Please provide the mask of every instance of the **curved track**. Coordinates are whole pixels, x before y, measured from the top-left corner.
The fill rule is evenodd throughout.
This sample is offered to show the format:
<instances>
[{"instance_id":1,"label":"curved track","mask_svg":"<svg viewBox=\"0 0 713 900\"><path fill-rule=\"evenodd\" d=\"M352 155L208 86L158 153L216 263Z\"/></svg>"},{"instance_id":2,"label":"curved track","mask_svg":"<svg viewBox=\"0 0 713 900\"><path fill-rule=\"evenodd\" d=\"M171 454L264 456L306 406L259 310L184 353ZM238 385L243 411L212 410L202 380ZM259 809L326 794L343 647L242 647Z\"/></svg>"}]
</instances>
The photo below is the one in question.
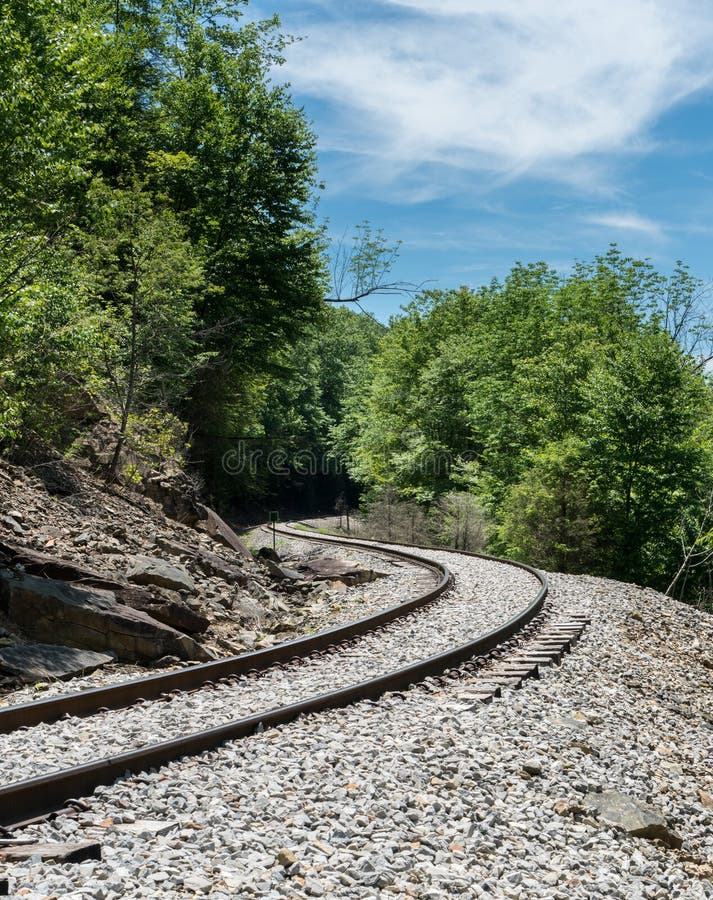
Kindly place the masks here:
<instances>
[{"instance_id":1,"label":"curved track","mask_svg":"<svg viewBox=\"0 0 713 900\"><path fill-rule=\"evenodd\" d=\"M140 699L169 699L172 693L211 687L221 678L235 681L223 686L229 712L242 705L241 717L189 734L180 733L170 739L138 747L99 760L93 759L0 788L0 824L7 826L63 807L69 797L90 794L99 784L107 784L128 772L137 773L186 755L198 753L261 728L288 722L302 714L337 707L400 689L431 675L438 675L509 640L540 612L547 592L546 579L532 568L471 554L458 554L522 568L539 581L539 589L505 622L477 637L469 633L467 610L459 611L460 632L449 632L429 648L429 637L441 629L443 614L453 602L445 595L453 580L446 563L396 547L280 529L280 533L296 540L355 546L408 560L438 573L437 587L421 596L359 620L272 648L175 672L0 711L0 730L9 732L21 727L54 722L61 717L102 715L104 732L124 727L124 720L138 722L133 710L107 721L107 710L124 709ZM265 696L246 706L246 689L262 678L272 678L267 696L279 698L280 706L266 705ZM289 684L304 681L307 666L321 670L316 693L308 685L298 692L288 690ZM179 692L176 702L184 703L189 721L201 717ZM214 698L203 704L203 725L212 720ZM40 754L40 730L31 739L36 753ZM92 747L78 730L77 747ZM294 666L301 678L284 678L284 668L294 677ZM18 735L27 747L29 733Z\"/></svg>"}]
</instances>

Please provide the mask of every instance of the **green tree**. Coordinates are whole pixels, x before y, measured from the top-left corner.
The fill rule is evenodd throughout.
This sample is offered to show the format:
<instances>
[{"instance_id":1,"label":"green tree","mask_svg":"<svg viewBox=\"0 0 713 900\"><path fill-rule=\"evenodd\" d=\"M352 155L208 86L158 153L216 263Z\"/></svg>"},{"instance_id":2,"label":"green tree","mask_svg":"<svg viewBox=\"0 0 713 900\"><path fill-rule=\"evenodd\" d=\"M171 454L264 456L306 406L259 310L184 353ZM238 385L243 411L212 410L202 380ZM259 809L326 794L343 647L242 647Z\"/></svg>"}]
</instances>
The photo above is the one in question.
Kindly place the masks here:
<instances>
[{"instance_id":1,"label":"green tree","mask_svg":"<svg viewBox=\"0 0 713 900\"><path fill-rule=\"evenodd\" d=\"M587 480L583 471L582 448L577 439L571 437L564 441L550 443L533 454L531 463L520 481L510 486L501 510L501 524L497 533L498 548L506 555L553 571L566 572L585 572L591 569L595 562L594 550L596 545L598 524L590 509Z\"/></svg>"},{"instance_id":2,"label":"green tree","mask_svg":"<svg viewBox=\"0 0 713 900\"><path fill-rule=\"evenodd\" d=\"M682 510L691 502L710 469L710 447L702 441L700 427L710 415L710 391L690 359L664 333L651 330L621 345L614 358L602 363L593 371L586 387L590 406L586 424L586 464L593 506L606 524L598 538L603 569L616 577L636 580L663 579L677 550L675 528Z\"/></svg>"},{"instance_id":3,"label":"green tree","mask_svg":"<svg viewBox=\"0 0 713 900\"><path fill-rule=\"evenodd\" d=\"M150 197L137 185L128 190L110 189L98 182L91 193L98 213L93 233L82 235L86 245L88 271L95 272L93 288L103 320L101 348L106 386L116 405L119 415L118 436L110 467L113 477L128 436L130 418L141 409L157 404L164 408L175 409L188 396L200 359L194 352L194 305L204 283L201 261L172 210L155 208Z\"/></svg>"}]
</instances>

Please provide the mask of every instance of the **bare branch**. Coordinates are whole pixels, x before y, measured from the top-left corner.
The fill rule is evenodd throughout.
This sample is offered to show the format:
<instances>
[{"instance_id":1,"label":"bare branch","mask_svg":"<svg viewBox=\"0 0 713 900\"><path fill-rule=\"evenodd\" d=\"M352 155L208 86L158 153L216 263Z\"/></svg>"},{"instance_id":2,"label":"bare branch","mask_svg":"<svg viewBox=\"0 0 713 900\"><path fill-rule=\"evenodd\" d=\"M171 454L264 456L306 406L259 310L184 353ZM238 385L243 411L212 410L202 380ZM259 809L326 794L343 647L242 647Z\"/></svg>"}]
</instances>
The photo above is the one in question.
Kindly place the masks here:
<instances>
[{"instance_id":1,"label":"bare branch","mask_svg":"<svg viewBox=\"0 0 713 900\"><path fill-rule=\"evenodd\" d=\"M324 299L330 303L356 303L373 295L414 295L423 289L426 282L417 283L387 279L398 259L401 242L390 244L384 235L382 229L373 230L370 223L366 221L356 227L350 246L346 243L346 231L332 252L332 295Z\"/></svg>"}]
</instances>

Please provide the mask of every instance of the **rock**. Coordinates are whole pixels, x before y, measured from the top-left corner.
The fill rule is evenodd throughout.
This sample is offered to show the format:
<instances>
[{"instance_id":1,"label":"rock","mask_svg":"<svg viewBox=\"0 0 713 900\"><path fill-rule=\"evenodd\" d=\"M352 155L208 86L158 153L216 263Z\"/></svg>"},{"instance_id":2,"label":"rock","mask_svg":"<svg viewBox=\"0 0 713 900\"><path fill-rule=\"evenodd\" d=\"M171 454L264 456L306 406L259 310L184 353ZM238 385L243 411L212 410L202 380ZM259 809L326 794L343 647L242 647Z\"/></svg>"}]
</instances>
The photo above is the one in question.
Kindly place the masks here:
<instances>
[{"instance_id":1,"label":"rock","mask_svg":"<svg viewBox=\"0 0 713 900\"><path fill-rule=\"evenodd\" d=\"M565 800L555 802L554 809L557 814L561 816L568 816L581 815L587 812L585 808L575 801Z\"/></svg>"},{"instance_id":2,"label":"rock","mask_svg":"<svg viewBox=\"0 0 713 900\"><path fill-rule=\"evenodd\" d=\"M237 601L233 603L233 611L237 614L241 621L255 622L260 623L266 618L266 610L259 604L253 600L247 597L242 597Z\"/></svg>"},{"instance_id":3,"label":"rock","mask_svg":"<svg viewBox=\"0 0 713 900\"><path fill-rule=\"evenodd\" d=\"M675 848L681 848L682 838L668 828L663 815L656 810L627 795L614 791L607 791L602 793L588 793L585 798L586 805L591 806L601 821L624 831L632 836L650 839L658 839Z\"/></svg>"},{"instance_id":4,"label":"rock","mask_svg":"<svg viewBox=\"0 0 713 900\"><path fill-rule=\"evenodd\" d=\"M168 655L168 656L161 657L148 663L146 663L147 667L154 668L181 668L187 665L184 661L175 656Z\"/></svg>"},{"instance_id":5,"label":"rock","mask_svg":"<svg viewBox=\"0 0 713 900\"><path fill-rule=\"evenodd\" d=\"M166 602L153 605L145 608L145 612L153 618L178 630L194 634L204 633L210 625L210 619L192 610L186 604L173 601Z\"/></svg>"},{"instance_id":6,"label":"rock","mask_svg":"<svg viewBox=\"0 0 713 900\"><path fill-rule=\"evenodd\" d=\"M23 680L32 683L48 678L63 679L77 675L88 674L101 666L114 661L115 656L96 652L51 644L29 643L0 650L0 669L17 676Z\"/></svg>"},{"instance_id":7,"label":"rock","mask_svg":"<svg viewBox=\"0 0 713 900\"><path fill-rule=\"evenodd\" d=\"M207 551L201 550L197 554L196 561L197 565L205 574L214 576L220 578L228 583L243 586L247 585L248 579L247 574L237 567L225 561L218 556Z\"/></svg>"},{"instance_id":8,"label":"rock","mask_svg":"<svg viewBox=\"0 0 713 900\"><path fill-rule=\"evenodd\" d=\"M154 585L167 588L174 591L185 590L195 593L195 583L184 567L169 564L158 558L139 555L132 558L126 574L127 579L133 583L141 585Z\"/></svg>"},{"instance_id":9,"label":"rock","mask_svg":"<svg viewBox=\"0 0 713 900\"><path fill-rule=\"evenodd\" d=\"M175 821L155 820L138 820L131 823L120 823L116 824L112 823L110 827L119 831L128 833L143 838L153 838L168 834L179 827L179 823Z\"/></svg>"},{"instance_id":10,"label":"rock","mask_svg":"<svg viewBox=\"0 0 713 900\"><path fill-rule=\"evenodd\" d=\"M84 567L76 563L43 552L9 543L0 541L0 557L4 557L10 565L20 565L27 573L59 580L80 582L84 585L112 590L122 590L125 586L118 581L108 578L100 572Z\"/></svg>"},{"instance_id":11,"label":"rock","mask_svg":"<svg viewBox=\"0 0 713 900\"><path fill-rule=\"evenodd\" d=\"M218 577L229 583L245 586L248 580L247 575L238 567L224 560L219 556L201 548L193 548L188 545L158 536L155 543L165 551L173 555L186 556L191 558L204 574Z\"/></svg>"},{"instance_id":12,"label":"rock","mask_svg":"<svg viewBox=\"0 0 713 900\"><path fill-rule=\"evenodd\" d=\"M200 506L197 501L197 492L195 484L186 473L177 469L174 471L153 475L145 479L142 486L144 495L160 504L166 516L177 521L194 527L201 520L201 513Z\"/></svg>"},{"instance_id":13,"label":"rock","mask_svg":"<svg viewBox=\"0 0 713 900\"><path fill-rule=\"evenodd\" d=\"M25 531L21 524L13 517L9 515L0 516L0 521L11 531L18 536L24 536Z\"/></svg>"},{"instance_id":14,"label":"rock","mask_svg":"<svg viewBox=\"0 0 713 900\"><path fill-rule=\"evenodd\" d=\"M92 535L88 532L82 532L73 539L73 543L77 546L86 546L92 539Z\"/></svg>"},{"instance_id":15,"label":"rock","mask_svg":"<svg viewBox=\"0 0 713 900\"><path fill-rule=\"evenodd\" d=\"M266 546L261 546L257 553L257 557L260 559L270 560L279 565L282 561L281 557L272 547Z\"/></svg>"},{"instance_id":16,"label":"rock","mask_svg":"<svg viewBox=\"0 0 713 900\"><path fill-rule=\"evenodd\" d=\"M183 659L206 659L204 648L184 634L157 621L145 613L119 603L111 592L97 589L87 589L31 575L0 570L0 607L16 624L37 641L48 642L63 641L75 647L115 653L118 658L130 661L152 660L165 655L176 655Z\"/></svg>"},{"instance_id":17,"label":"rock","mask_svg":"<svg viewBox=\"0 0 713 900\"><path fill-rule=\"evenodd\" d=\"M541 776L543 769L543 765L541 760L537 758L532 758L525 761L522 765L523 771L532 776Z\"/></svg>"},{"instance_id":18,"label":"rock","mask_svg":"<svg viewBox=\"0 0 713 900\"><path fill-rule=\"evenodd\" d=\"M204 633L210 625L210 621L202 612L202 604L197 600L193 604L176 599L169 589L161 589L150 591L146 587L135 586L129 586L113 591L118 601L133 609L140 610L158 621L177 629L192 634ZM161 596L162 591L169 596Z\"/></svg>"},{"instance_id":19,"label":"rock","mask_svg":"<svg viewBox=\"0 0 713 900\"><path fill-rule=\"evenodd\" d=\"M713 810L713 796L702 789L699 789L698 792L699 801L704 808L711 810Z\"/></svg>"},{"instance_id":20,"label":"rock","mask_svg":"<svg viewBox=\"0 0 713 900\"><path fill-rule=\"evenodd\" d=\"M297 858L293 851L287 848L283 848L278 851L276 859L278 864L286 868L289 868L297 862Z\"/></svg>"},{"instance_id":21,"label":"rock","mask_svg":"<svg viewBox=\"0 0 713 900\"><path fill-rule=\"evenodd\" d=\"M203 876L193 875L184 879L183 886L188 890L197 893L209 894L213 887L213 882Z\"/></svg>"},{"instance_id":22,"label":"rock","mask_svg":"<svg viewBox=\"0 0 713 900\"><path fill-rule=\"evenodd\" d=\"M338 580L348 584L361 584L373 581L380 577L385 577L380 573L362 568L356 564L335 558L327 557L322 557L301 562L296 566L305 577L315 580Z\"/></svg>"},{"instance_id":23,"label":"rock","mask_svg":"<svg viewBox=\"0 0 713 900\"><path fill-rule=\"evenodd\" d=\"M199 504L199 511L204 515L203 525L208 534L216 540L236 551L246 559L252 560L252 555L246 546L235 533L214 511L207 507Z\"/></svg>"},{"instance_id":24,"label":"rock","mask_svg":"<svg viewBox=\"0 0 713 900\"><path fill-rule=\"evenodd\" d=\"M55 458L38 463L33 466L33 474L39 477L48 493L57 496L70 496L81 492L85 486L77 466L57 453Z\"/></svg>"},{"instance_id":25,"label":"rock","mask_svg":"<svg viewBox=\"0 0 713 900\"><path fill-rule=\"evenodd\" d=\"M279 565L268 558L263 558L261 561L274 581L301 581L302 577L301 573L294 569L284 566Z\"/></svg>"}]
</instances>

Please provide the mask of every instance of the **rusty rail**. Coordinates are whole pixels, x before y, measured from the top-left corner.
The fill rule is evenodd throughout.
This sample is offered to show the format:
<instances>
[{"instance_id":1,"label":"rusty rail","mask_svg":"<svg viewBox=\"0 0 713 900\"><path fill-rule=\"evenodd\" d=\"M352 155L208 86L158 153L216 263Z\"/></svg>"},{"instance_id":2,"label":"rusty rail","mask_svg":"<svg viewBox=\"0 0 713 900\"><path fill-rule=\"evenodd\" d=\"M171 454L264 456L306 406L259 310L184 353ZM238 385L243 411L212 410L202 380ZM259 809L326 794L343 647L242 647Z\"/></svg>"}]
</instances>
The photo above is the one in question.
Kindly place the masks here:
<instances>
[{"instance_id":1,"label":"rusty rail","mask_svg":"<svg viewBox=\"0 0 713 900\"><path fill-rule=\"evenodd\" d=\"M354 621L268 648L193 666L173 672L159 674L104 687L96 688L63 696L0 708L0 733L8 733L18 729L56 721L65 716L88 717L101 710L125 708L139 701L156 699L174 691L187 691L196 689L208 682L265 670L276 664L288 663L296 656L305 657L346 640L352 640L409 614L433 601L449 588L452 582L452 576L447 567L410 553L400 551L378 550L376 552L414 562L433 572L439 578L436 586L425 594ZM357 545L374 553L376 549L370 545ZM300 534L300 539L315 541L321 540L310 535L303 538Z\"/></svg>"},{"instance_id":2,"label":"rusty rail","mask_svg":"<svg viewBox=\"0 0 713 900\"><path fill-rule=\"evenodd\" d=\"M109 784L128 773L134 774L163 765L180 758L213 749L228 741L248 736L263 728L289 723L299 716L342 707L363 700L374 700L386 692L403 689L429 676L438 675L476 656L489 652L515 635L541 611L547 592L547 580L543 574L526 565L514 564L533 574L540 581L540 589L526 607L504 624L473 640L400 669L347 687L315 696L291 705L274 708L216 727L0 788L0 826L11 827L62 808L70 797L90 795L97 786ZM413 610L430 602L445 591L451 583L452 576L445 566L429 561L442 574L438 586L420 597L352 623L258 653L224 660L222 664L236 665L248 657L253 663L240 671L254 670L256 656L262 661L262 668L293 658L299 648L304 655L372 630ZM134 691L147 683L155 685L158 680L201 671L197 685L216 679L215 670L222 663L209 663L188 670L129 683ZM346 539L341 543L424 563L422 559L406 552L389 550ZM339 539L281 531L299 539L338 544ZM84 694L17 707L24 710L71 698L75 705ZM97 698L99 693L127 686L118 686L88 693ZM53 721L59 717L53 714L50 718L41 718L36 721ZM115 708L127 705L123 699ZM163 687L153 697L165 692Z\"/></svg>"}]
</instances>

